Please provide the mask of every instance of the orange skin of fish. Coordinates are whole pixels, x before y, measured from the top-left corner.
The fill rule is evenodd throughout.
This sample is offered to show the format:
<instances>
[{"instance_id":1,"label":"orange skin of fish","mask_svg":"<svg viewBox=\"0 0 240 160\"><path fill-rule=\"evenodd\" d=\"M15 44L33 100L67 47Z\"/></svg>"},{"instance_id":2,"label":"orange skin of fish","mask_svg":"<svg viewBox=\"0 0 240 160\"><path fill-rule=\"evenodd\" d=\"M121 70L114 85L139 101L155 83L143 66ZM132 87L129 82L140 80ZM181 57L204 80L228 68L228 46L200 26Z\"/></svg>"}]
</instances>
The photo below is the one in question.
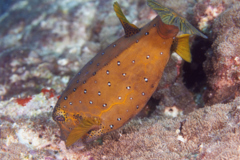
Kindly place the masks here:
<instances>
[{"instance_id":1,"label":"orange skin of fish","mask_svg":"<svg viewBox=\"0 0 240 160\"><path fill-rule=\"evenodd\" d=\"M162 22L159 16L158 16L142 28L139 33L133 35L127 38L123 37L109 45L106 49L99 53L81 69L79 73L69 82L68 86L58 101L53 113L53 119L57 122L61 129L61 139L66 140L72 129L79 125L81 118L88 118L97 117L101 122L101 126L93 126L92 129L100 129L100 133L93 138L88 133L83 138L88 142L100 136L105 133L115 130L121 127L143 109L145 105L152 95L156 88L162 76L165 67L170 57L171 48L174 38L179 31L177 27L171 25L167 25Z\"/></svg>"}]
</instances>

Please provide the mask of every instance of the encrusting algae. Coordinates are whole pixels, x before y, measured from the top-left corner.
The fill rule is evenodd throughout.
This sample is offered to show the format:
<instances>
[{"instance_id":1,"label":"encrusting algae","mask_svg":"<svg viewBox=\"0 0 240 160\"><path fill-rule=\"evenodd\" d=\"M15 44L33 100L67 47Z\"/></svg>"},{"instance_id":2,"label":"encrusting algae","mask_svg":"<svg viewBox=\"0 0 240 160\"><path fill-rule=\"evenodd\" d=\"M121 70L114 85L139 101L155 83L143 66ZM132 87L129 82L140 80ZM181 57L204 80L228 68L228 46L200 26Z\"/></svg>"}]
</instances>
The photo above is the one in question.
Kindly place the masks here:
<instances>
[{"instance_id":1,"label":"encrusting algae","mask_svg":"<svg viewBox=\"0 0 240 160\"><path fill-rule=\"evenodd\" d=\"M148 5L159 14L154 19L143 27L139 28L128 21L116 1L113 6L117 16L122 24L126 35L114 42L88 62L69 83L65 91L63 92L56 105L53 112L53 119L59 124L61 131L61 139L65 141L67 147L71 145L80 139L84 142L89 142L101 136L106 133L117 129L121 127L137 114L141 111L156 89L157 85L161 78L164 69L169 59L172 52L177 52L186 62L191 62L191 56L189 46L189 35L194 34L207 38L207 37L194 28L191 24L171 10L163 6L152 0L148 0ZM184 34L177 36L180 30Z\"/></svg>"}]
</instances>

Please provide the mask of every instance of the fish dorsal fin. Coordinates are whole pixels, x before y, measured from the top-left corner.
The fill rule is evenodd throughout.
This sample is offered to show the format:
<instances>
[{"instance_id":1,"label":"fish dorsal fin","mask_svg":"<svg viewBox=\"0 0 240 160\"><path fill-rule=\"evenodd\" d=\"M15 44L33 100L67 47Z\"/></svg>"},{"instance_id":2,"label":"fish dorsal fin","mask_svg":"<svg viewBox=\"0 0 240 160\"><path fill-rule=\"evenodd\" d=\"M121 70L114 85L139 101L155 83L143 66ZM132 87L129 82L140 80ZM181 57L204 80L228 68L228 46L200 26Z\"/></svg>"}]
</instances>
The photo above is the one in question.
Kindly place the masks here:
<instances>
[{"instance_id":1,"label":"fish dorsal fin","mask_svg":"<svg viewBox=\"0 0 240 160\"><path fill-rule=\"evenodd\" d=\"M171 9L163 6L156 2L157 1L151 0L147 0L147 2L148 6L157 12L157 13L165 24L177 26L181 32L182 31L185 34L194 34L202 37L207 39L208 37L203 34L190 24L186 19L182 17Z\"/></svg>"},{"instance_id":2,"label":"fish dorsal fin","mask_svg":"<svg viewBox=\"0 0 240 160\"><path fill-rule=\"evenodd\" d=\"M80 124L71 131L66 140L66 146L68 147L70 146L85 135L90 131L95 129L99 129L100 127L101 120L99 118L93 117L95 118L85 118L80 121Z\"/></svg>"},{"instance_id":3,"label":"fish dorsal fin","mask_svg":"<svg viewBox=\"0 0 240 160\"><path fill-rule=\"evenodd\" d=\"M120 7L118 3L116 2L113 4L114 10L122 25L124 29L125 33L125 37L129 37L133 35L134 35L140 31L140 29L133 24L132 24L127 20Z\"/></svg>"},{"instance_id":4,"label":"fish dorsal fin","mask_svg":"<svg viewBox=\"0 0 240 160\"><path fill-rule=\"evenodd\" d=\"M189 42L189 38L190 34L183 34L181 35L176 37L175 41L174 39L175 42L174 42L171 50L174 51L186 61L190 63L192 59L191 56Z\"/></svg>"}]
</instances>

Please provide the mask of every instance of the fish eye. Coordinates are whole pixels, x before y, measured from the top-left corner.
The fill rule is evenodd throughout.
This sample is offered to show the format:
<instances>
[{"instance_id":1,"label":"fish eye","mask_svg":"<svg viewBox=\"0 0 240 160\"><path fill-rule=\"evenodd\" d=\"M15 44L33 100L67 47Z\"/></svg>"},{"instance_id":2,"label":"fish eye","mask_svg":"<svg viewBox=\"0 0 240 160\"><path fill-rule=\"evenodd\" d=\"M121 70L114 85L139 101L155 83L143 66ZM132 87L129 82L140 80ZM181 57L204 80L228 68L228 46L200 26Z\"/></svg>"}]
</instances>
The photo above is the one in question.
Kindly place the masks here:
<instances>
[{"instance_id":1,"label":"fish eye","mask_svg":"<svg viewBox=\"0 0 240 160\"><path fill-rule=\"evenodd\" d=\"M65 121L65 119L63 115L59 115L61 116L58 116L54 119L57 121Z\"/></svg>"}]
</instances>

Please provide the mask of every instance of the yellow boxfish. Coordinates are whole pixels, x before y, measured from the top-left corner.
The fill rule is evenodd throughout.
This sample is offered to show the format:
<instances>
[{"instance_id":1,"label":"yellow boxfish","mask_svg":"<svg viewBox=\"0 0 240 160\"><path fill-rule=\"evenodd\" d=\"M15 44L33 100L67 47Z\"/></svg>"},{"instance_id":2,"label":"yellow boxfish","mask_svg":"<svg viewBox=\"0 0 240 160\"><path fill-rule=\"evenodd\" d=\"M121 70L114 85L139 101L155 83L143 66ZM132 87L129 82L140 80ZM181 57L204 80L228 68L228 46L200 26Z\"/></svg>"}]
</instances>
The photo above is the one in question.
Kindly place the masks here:
<instances>
[{"instance_id":1,"label":"yellow boxfish","mask_svg":"<svg viewBox=\"0 0 240 160\"><path fill-rule=\"evenodd\" d=\"M61 131L61 139L65 141L67 147L79 140L85 143L93 140L108 132L113 131L121 127L142 110L145 105L157 87L163 72L172 52L177 52L186 62L191 62L191 56L189 46L189 35L194 34L207 38L207 37L197 30L187 21L172 10L163 6L152 0L147 0L148 5L159 14L154 19L143 27L139 28L127 20L117 2L114 3L113 7L125 31L125 35L108 46L107 48L100 52L92 59L73 77L57 102L53 112L53 119L59 124ZM179 31L184 34L177 36Z\"/></svg>"}]
</instances>

